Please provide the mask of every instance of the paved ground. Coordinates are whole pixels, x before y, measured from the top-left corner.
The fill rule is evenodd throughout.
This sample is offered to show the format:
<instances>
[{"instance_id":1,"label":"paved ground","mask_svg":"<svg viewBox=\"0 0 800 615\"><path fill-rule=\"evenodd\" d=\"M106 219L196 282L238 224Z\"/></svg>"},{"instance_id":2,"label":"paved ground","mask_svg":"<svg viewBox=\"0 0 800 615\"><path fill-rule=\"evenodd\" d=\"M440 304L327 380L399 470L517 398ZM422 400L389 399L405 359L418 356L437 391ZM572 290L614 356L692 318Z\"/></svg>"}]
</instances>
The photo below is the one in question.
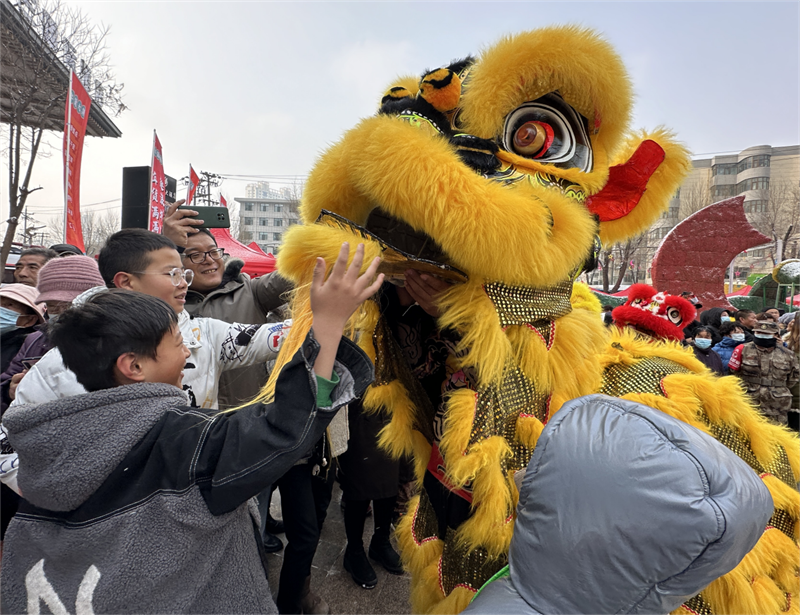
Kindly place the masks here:
<instances>
[{"instance_id":1,"label":"paved ground","mask_svg":"<svg viewBox=\"0 0 800 615\"><path fill-rule=\"evenodd\" d=\"M379 581L373 590L364 589L354 583L350 575L343 568L342 564L346 540L342 513L339 505L341 494L338 484L336 484L312 568L312 588L328 602L333 614L410 614L409 593L410 577L407 573L401 576L389 574L378 564L371 560ZM273 593L277 592L278 580L282 559L282 552L269 555L269 582ZM271 507L272 517L281 519L280 496L277 490L273 496ZM372 533L373 525L371 515L365 523L364 544L368 546ZM281 539L285 542L285 536L279 535Z\"/></svg>"}]
</instances>

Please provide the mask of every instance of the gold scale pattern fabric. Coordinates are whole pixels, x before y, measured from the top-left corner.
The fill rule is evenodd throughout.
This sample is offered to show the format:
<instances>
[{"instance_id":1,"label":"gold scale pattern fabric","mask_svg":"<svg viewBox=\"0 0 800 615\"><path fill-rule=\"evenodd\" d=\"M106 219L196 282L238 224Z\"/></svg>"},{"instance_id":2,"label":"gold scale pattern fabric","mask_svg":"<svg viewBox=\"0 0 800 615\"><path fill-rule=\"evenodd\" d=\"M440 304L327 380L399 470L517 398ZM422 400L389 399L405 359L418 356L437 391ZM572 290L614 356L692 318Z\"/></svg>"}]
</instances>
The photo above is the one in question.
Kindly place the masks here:
<instances>
[{"instance_id":1,"label":"gold scale pattern fabric","mask_svg":"<svg viewBox=\"0 0 800 615\"><path fill-rule=\"evenodd\" d=\"M522 414L534 416L543 422L547 419L549 391L543 390L510 361L500 386L479 386L477 391L475 415L469 441L470 446L493 436L501 435L511 448L512 455L502 461L503 475L527 466L534 449L520 444L516 437L516 420ZM442 539L443 547L440 572L441 588L446 596L458 585L477 590L500 569L507 564L507 556L491 558L486 549L457 540L455 531L449 528L444 537L440 537L435 513L423 487L413 529L415 539L418 543L431 538ZM512 287L501 283L484 284L484 290L494 305L502 328L514 325L530 326L541 335L547 347L552 344L553 322L572 311L570 300L573 281L567 280L551 288ZM378 358L388 358L391 345L384 331L374 339L388 349L378 352Z\"/></svg>"}]
</instances>

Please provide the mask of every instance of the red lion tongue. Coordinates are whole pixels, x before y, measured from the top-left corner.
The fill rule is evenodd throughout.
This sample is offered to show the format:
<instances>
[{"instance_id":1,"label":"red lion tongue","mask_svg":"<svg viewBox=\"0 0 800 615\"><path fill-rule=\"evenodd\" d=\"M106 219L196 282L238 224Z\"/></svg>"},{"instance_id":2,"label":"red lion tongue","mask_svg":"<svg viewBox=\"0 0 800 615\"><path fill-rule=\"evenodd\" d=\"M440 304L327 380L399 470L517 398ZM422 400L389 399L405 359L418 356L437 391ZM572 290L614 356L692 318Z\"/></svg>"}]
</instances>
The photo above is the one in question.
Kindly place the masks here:
<instances>
[{"instance_id":1,"label":"red lion tongue","mask_svg":"<svg viewBox=\"0 0 800 615\"><path fill-rule=\"evenodd\" d=\"M665 158L665 153L662 147L652 140L645 140L639 146L634 154L624 164L610 167L608 183L601 191L587 199L587 206L590 212L598 216L600 223L619 219L626 216L635 208L644 192L650 178Z\"/></svg>"}]
</instances>

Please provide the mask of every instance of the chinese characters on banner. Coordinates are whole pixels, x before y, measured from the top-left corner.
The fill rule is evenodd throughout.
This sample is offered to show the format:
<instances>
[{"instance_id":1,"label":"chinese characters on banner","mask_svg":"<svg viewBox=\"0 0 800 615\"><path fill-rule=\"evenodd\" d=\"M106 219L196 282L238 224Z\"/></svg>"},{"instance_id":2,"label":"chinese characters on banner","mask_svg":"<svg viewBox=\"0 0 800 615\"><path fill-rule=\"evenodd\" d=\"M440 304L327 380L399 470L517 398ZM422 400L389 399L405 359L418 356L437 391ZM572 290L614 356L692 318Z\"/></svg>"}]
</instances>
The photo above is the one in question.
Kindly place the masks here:
<instances>
[{"instance_id":1,"label":"chinese characters on banner","mask_svg":"<svg viewBox=\"0 0 800 615\"><path fill-rule=\"evenodd\" d=\"M221 193L220 196L220 205L227 208L227 203L224 197Z\"/></svg>"},{"instance_id":2,"label":"chinese characters on banner","mask_svg":"<svg viewBox=\"0 0 800 615\"><path fill-rule=\"evenodd\" d=\"M151 166L151 183L149 207L149 218L148 229L153 232L158 233L162 233L165 207L166 178L164 170L162 148L155 130L154 131L154 138L152 159Z\"/></svg>"},{"instance_id":3,"label":"chinese characters on banner","mask_svg":"<svg viewBox=\"0 0 800 615\"><path fill-rule=\"evenodd\" d=\"M65 243L71 244L85 251L81 225L80 200L80 172L83 144L90 111L91 99L75 73L71 70L70 77L70 84L66 104L63 149L64 174L65 214Z\"/></svg>"},{"instance_id":4,"label":"chinese characters on banner","mask_svg":"<svg viewBox=\"0 0 800 615\"><path fill-rule=\"evenodd\" d=\"M191 206L195 192L197 187L199 183L199 177L190 164L189 183L187 189L187 196L185 204L186 207Z\"/></svg>"}]
</instances>

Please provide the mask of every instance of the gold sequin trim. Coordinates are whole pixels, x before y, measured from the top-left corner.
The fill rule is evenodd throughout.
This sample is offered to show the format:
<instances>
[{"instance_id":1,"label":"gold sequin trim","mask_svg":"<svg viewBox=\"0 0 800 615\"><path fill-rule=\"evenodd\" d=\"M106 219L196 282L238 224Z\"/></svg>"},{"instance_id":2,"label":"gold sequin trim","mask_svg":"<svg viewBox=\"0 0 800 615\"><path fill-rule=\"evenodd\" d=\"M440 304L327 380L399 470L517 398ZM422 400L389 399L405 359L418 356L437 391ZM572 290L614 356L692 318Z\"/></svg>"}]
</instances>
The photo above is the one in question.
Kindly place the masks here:
<instances>
[{"instance_id":1,"label":"gold sequin trim","mask_svg":"<svg viewBox=\"0 0 800 615\"><path fill-rule=\"evenodd\" d=\"M765 469L756 457L745 438L729 426L722 424L712 423L704 416L704 421L709 427L710 433L720 442L742 459L759 474L765 473Z\"/></svg>"},{"instance_id":2,"label":"gold sequin trim","mask_svg":"<svg viewBox=\"0 0 800 615\"><path fill-rule=\"evenodd\" d=\"M631 393L649 393L664 396L661 386L661 381L667 376L678 373L691 373L689 370L670 360L658 357L645 357L631 365L613 364L604 370L601 393L615 397L619 397Z\"/></svg>"},{"instance_id":3,"label":"gold sequin trim","mask_svg":"<svg viewBox=\"0 0 800 615\"><path fill-rule=\"evenodd\" d=\"M779 530L785 534L794 541L794 521L789 513L784 510L776 508L768 523L768 525L773 527Z\"/></svg>"},{"instance_id":4,"label":"gold sequin trim","mask_svg":"<svg viewBox=\"0 0 800 615\"><path fill-rule=\"evenodd\" d=\"M683 606L693 613L700 615L714 615L714 613L710 606L704 599L700 593L686 602Z\"/></svg>"},{"instance_id":5,"label":"gold sequin trim","mask_svg":"<svg viewBox=\"0 0 800 615\"><path fill-rule=\"evenodd\" d=\"M572 311L570 300L573 282L569 279L547 288L523 287L508 286L500 282L486 283L483 288L494 305L500 320L501 327L505 328L511 325L524 325L544 321L556 320Z\"/></svg>"},{"instance_id":6,"label":"gold sequin trim","mask_svg":"<svg viewBox=\"0 0 800 615\"><path fill-rule=\"evenodd\" d=\"M545 423L547 419L549 391L543 391L516 366L510 363L506 368L504 379L499 386L490 386L480 387L477 394L474 420L469 442L470 446L492 436L499 435L503 437L512 449L512 457L504 461L504 470L518 470L527 466L534 449L527 447L517 441L516 434L517 418L522 414L535 417Z\"/></svg>"},{"instance_id":7,"label":"gold sequin trim","mask_svg":"<svg viewBox=\"0 0 800 615\"><path fill-rule=\"evenodd\" d=\"M434 540L439 538L438 533L438 523L435 512L424 489L421 489L420 499L412 526L413 537L417 545Z\"/></svg>"},{"instance_id":8,"label":"gold sequin trim","mask_svg":"<svg viewBox=\"0 0 800 615\"><path fill-rule=\"evenodd\" d=\"M439 573L440 587L444 594L448 595L457 587L464 587L472 591L476 592L495 574L509 562L506 555L496 558L490 558L486 550L480 547L471 549L456 540L456 532L450 528L448 529L439 566Z\"/></svg>"},{"instance_id":9,"label":"gold sequin trim","mask_svg":"<svg viewBox=\"0 0 800 615\"><path fill-rule=\"evenodd\" d=\"M796 483L787 454L784 448L779 446L777 451L773 459L764 469L768 473L772 474L792 488L796 488Z\"/></svg>"}]
</instances>

